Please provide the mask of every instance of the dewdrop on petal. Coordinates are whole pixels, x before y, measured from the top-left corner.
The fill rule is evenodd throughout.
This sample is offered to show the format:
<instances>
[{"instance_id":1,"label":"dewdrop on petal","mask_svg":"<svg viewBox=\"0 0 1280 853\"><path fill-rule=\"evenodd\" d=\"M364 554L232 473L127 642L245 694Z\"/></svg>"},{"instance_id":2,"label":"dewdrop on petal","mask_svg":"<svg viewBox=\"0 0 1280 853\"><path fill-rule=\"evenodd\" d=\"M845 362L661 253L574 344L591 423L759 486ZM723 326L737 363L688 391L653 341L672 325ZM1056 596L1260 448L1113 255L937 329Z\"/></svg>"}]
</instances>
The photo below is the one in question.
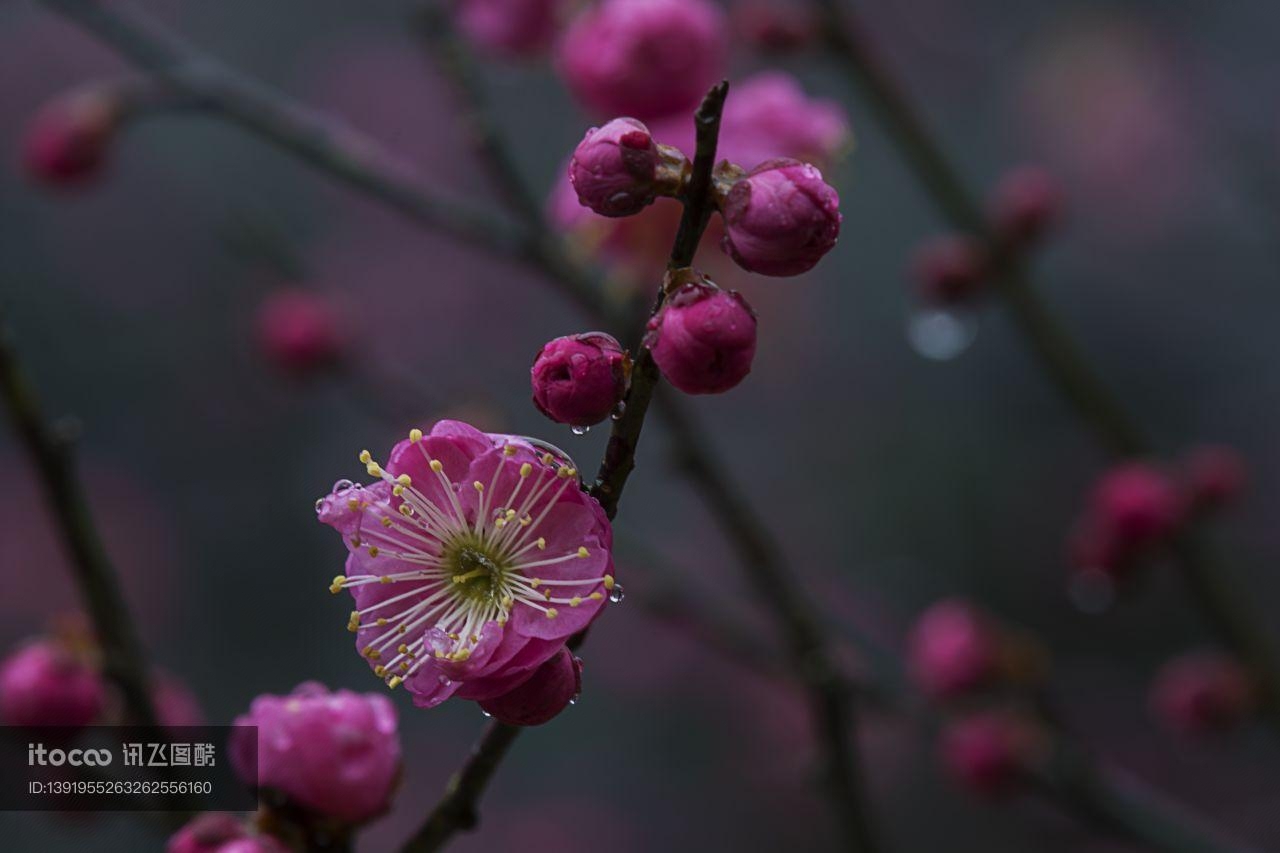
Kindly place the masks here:
<instances>
[{"instance_id":1,"label":"dewdrop on petal","mask_svg":"<svg viewBox=\"0 0 1280 853\"><path fill-rule=\"evenodd\" d=\"M700 279L682 284L667 299L658 313L649 320L644 342L664 376L675 387L689 394L721 393L735 387L750 371L756 349L757 323L755 313L739 293L732 291L724 291L708 280Z\"/></svg>"}]
</instances>

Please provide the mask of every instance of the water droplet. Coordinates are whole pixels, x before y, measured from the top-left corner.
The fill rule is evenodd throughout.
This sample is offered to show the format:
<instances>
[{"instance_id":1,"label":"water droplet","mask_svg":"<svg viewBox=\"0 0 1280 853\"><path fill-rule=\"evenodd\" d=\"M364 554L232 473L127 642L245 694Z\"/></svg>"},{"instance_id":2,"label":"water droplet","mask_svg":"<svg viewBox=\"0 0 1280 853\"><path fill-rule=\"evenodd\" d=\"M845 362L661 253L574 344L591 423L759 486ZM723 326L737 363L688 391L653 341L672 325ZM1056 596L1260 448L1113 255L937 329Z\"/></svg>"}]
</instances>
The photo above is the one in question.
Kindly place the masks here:
<instances>
[{"instance_id":1,"label":"water droplet","mask_svg":"<svg viewBox=\"0 0 1280 853\"><path fill-rule=\"evenodd\" d=\"M571 427L571 432L575 435L581 436L587 434L591 428L588 426L580 426L576 425Z\"/></svg>"},{"instance_id":2,"label":"water droplet","mask_svg":"<svg viewBox=\"0 0 1280 853\"><path fill-rule=\"evenodd\" d=\"M625 597L625 589L621 584L615 583L612 589L609 593L609 601L613 603L621 603Z\"/></svg>"},{"instance_id":3,"label":"water droplet","mask_svg":"<svg viewBox=\"0 0 1280 853\"><path fill-rule=\"evenodd\" d=\"M1116 590L1114 581L1110 575L1102 571L1094 569L1087 569L1075 573L1069 583L1068 594L1073 604L1081 611L1090 615L1098 615L1109 609L1116 599Z\"/></svg>"},{"instance_id":4,"label":"water droplet","mask_svg":"<svg viewBox=\"0 0 1280 853\"><path fill-rule=\"evenodd\" d=\"M331 493L335 494L352 488L354 484L350 479L340 479L334 483Z\"/></svg>"},{"instance_id":5,"label":"water droplet","mask_svg":"<svg viewBox=\"0 0 1280 853\"><path fill-rule=\"evenodd\" d=\"M486 710L481 707L480 709L482 714L485 718L491 718L492 714Z\"/></svg>"},{"instance_id":6,"label":"water droplet","mask_svg":"<svg viewBox=\"0 0 1280 853\"><path fill-rule=\"evenodd\" d=\"M442 674L438 678L440 684L446 687L451 686L452 682L449 678Z\"/></svg>"},{"instance_id":7,"label":"water droplet","mask_svg":"<svg viewBox=\"0 0 1280 853\"><path fill-rule=\"evenodd\" d=\"M977 317L973 312L927 308L915 312L908 318L907 331L908 341L914 350L923 357L933 360L942 361L953 359L963 353L974 341L978 328Z\"/></svg>"},{"instance_id":8,"label":"water droplet","mask_svg":"<svg viewBox=\"0 0 1280 853\"><path fill-rule=\"evenodd\" d=\"M323 510L326 502L326 498L318 498L315 503L315 509L318 513Z\"/></svg>"},{"instance_id":9,"label":"water droplet","mask_svg":"<svg viewBox=\"0 0 1280 853\"><path fill-rule=\"evenodd\" d=\"M568 705L576 705L578 702L580 697L580 693L575 693L569 700Z\"/></svg>"},{"instance_id":10,"label":"water droplet","mask_svg":"<svg viewBox=\"0 0 1280 853\"><path fill-rule=\"evenodd\" d=\"M625 401L619 401L615 407L610 417L615 421L620 420L623 416L626 410L626 405Z\"/></svg>"}]
</instances>

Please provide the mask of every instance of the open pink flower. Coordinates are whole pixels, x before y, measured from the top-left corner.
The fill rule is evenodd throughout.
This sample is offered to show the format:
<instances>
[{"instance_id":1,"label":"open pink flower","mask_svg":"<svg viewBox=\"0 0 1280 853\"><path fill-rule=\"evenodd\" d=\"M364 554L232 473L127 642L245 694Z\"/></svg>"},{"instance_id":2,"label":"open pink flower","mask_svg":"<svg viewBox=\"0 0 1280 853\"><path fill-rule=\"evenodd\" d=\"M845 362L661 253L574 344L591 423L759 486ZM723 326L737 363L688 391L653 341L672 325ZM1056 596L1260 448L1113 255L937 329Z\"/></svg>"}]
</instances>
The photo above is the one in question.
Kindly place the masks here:
<instances>
[{"instance_id":1,"label":"open pink flower","mask_svg":"<svg viewBox=\"0 0 1280 853\"><path fill-rule=\"evenodd\" d=\"M320 816L351 824L363 823L387 811L400 776L401 752L395 709L386 696L339 690L331 693L321 685L311 682L300 685L287 696L261 695L253 700L249 713L236 718L235 726L257 726L256 761L253 743L233 736L230 748L234 766L246 781L282 794L291 804Z\"/></svg>"},{"instance_id":2,"label":"open pink flower","mask_svg":"<svg viewBox=\"0 0 1280 853\"><path fill-rule=\"evenodd\" d=\"M452 696L479 701L496 698L519 686L597 616L614 587L611 527L601 506L581 489L575 468L523 437L486 434L462 422L443 420L427 434L417 429L394 447L384 469L366 451L360 455L371 475L382 479L368 488L343 482L316 504L320 519L341 532L350 550L345 576L336 577L330 591L349 590L357 603L347 627L358 634L358 648L389 687L404 683L420 707L434 707Z\"/></svg>"}]
</instances>

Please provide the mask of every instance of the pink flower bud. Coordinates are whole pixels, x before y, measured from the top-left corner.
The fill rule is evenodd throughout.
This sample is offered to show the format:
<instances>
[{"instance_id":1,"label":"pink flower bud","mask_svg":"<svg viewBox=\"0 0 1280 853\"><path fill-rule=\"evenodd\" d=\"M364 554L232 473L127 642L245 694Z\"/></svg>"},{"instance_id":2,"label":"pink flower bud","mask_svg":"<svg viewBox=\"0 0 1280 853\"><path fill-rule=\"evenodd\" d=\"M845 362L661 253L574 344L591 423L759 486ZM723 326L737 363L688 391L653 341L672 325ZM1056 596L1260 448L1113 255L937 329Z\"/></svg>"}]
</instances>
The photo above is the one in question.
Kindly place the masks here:
<instances>
[{"instance_id":1,"label":"pink flower bud","mask_svg":"<svg viewBox=\"0 0 1280 853\"><path fill-rule=\"evenodd\" d=\"M530 678L512 690L497 697L479 702L481 708L496 719L511 725L524 726L542 725L558 715L580 693L582 662L566 649L562 649L559 653L536 669Z\"/></svg>"},{"instance_id":2,"label":"pink flower bud","mask_svg":"<svg viewBox=\"0 0 1280 853\"><path fill-rule=\"evenodd\" d=\"M631 369L629 357L613 337L600 331L557 338L547 343L540 352L531 370L534 403L541 412L554 421L575 426L591 426L608 418L626 393Z\"/></svg>"},{"instance_id":3,"label":"pink flower bud","mask_svg":"<svg viewBox=\"0 0 1280 853\"><path fill-rule=\"evenodd\" d=\"M279 368L292 374L301 375L330 366L341 358L344 347L339 321L332 305L319 295L301 290L279 290L267 296L257 309L256 328L258 343L264 355Z\"/></svg>"},{"instance_id":4,"label":"pink flower bud","mask_svg":"<svg viewBox=\"0 0 1280 853\"><path fill-rule=\"evenodd\" d=\"M1039 240L1060 217L1062 204L1062 192L1055 177L1045 169L1035 166L1024 166L1010 171L1003 176L993 192L990 204L992 225L998 237L1007 245L1024 246Z\"/></svg>"},{"instance_id":5,"label":"pink flower bud","mask_svg":"<svg viewBox=\"0 0 1280 853\"><path fill-rule=\"evenodd\" d=\"M1154 715L1173 730L1191 734L1227 729L1239 723L1251 709L1253 698L1252 680L1244 667L1234 659L1215 652L1204 651L1187 654L1169 661L1161 668L1152 685L1150 703Z\"/></svg>"},{"instance_id":6,"label":"pink flower bud","mask_svg":"<svg viewBox=\"0 0 1280 853\"><path fill-rule=\"evenodd\" d=\"M935 698L949 698L972 690L991 678L998 667L999 637L987 619L967 602L952 599L935 603L918 619L911 633L910 644L911 673L923 692Z\"/></svg>"},{"instance_id":7,"label":"pink flower bud","mask_svg":"<svg viewBox=\"0 0 1280 853\"><path fill-rule=\"evenodd\" d=\"M661 156L647 128L641 122L628 118L617 118L598 128L591 128L575 150L569 168L569 179L577 194L580 204L603 216L618 217L636 214L654 200Z\"/></svg>"},{"instance_id":8,"label":"pink flower bud","mask_svg":"<svg viewBox=\"0 0 1280 853\"><path fill-rule=\"evenodd\" d=\"M1184 462L1184 478L1189 500L1194 509L1203 510L1219 508L1236 500L1244 490L1247 479L1245 462L1237 451L1230 447L1208 445L1195 448L1188 454Z\"/></svg>"},{"instance_id":9,"label":"pink flower bud","mask_svg":"<svg viewBox=\"0 0 1280 853\"><path fill-rule=\"evenodd\" d=\"M710 282L704 280L685 284L668 298L658 313L649 321L644 342L663 374L673 386L689 394L721 393L736 386L750 371L756 348L757 325L755 313L739 293L722 290Z\"/></svg>"},{"instance_id":10,"label":"pink flower bud","mask_svg":"<svg viewBox=\"0 0 1280 853\"><path fill-rule=\"evenodd\" d=\"M589 108L603 115L632 115L644 120L693 109L713 83L721 78L727 52L724 15L716 5L706 0L605 0L581 13L568 28L558 48L559 68L571 92Z\"/></svg>"},{"instance_id":11,"label":"pink flower bud","mask_svg":"<svg viewBox=\"0 0 1280 853\"><path fill-rule=\"evenodd\" d=\"M34 117L26 129L22 144L24 169L32 179L47 186L66 187L88 183L101 174L118 117L118 104L115 98L100 90L64 96L44 106Z\"/></svg>"},{"instance_id":12,"label":"pink flower bud","mask_svg":"<svg viewBox=\"0 0 1280 853\"><path fill-rule=\"evenodd\" d=\"M836 243L842 219L837 192L824 182L820 171L813 166L789 159L777 159L760 164L732 185L720 206L727 230L721 246L738 265L749 271L772 276L794 276L810 270Z\"/></svg>"},{"instance_id":13,"label":"pink flower bud","mask_svg":"<svg viewBox=\"0 0 1280 853\"><path fill-rule=\"evenodd\" d=\"M207 813L193 819L170 838L166 846L166 853L287 853L287 847L271 836L251 834L250 830L238 819L227 813Z\"/></svg>"},{"instance_id":14,"label":"pink flower bud","mask_svg":"<svg viewBox=\"0 0 1280 853\"><path fill-rule=\"evenodd\" d=\"M26 645L11 654L0 667L0 718L5 725L32 727L83 727L95 723L104 709L106 697L105 687L98 671L55 642L41 640Z\"/></svg>"},{"instance_id":15,"label":"pink flower bud","mask_svg":"<svg viewBox=\"0 0 1280 853\"><path fill-rule=\"evenodd\" d=\"M385 696L340 690L331 693L317 683L304 683L287 696L262 695L253 700L249 713L236 719L236 726L257 726L256 764L257 778L252 778L254 745L242 738L231 745L232 760L245 782L280 793L293 805L320 816L351 824L362 824L388 810L400 774L401 754L395 709Z\"/></svg>"},{"instance_id":16,"label":"pink flower bud","mask_svg":"<svg viewBox=\"0 0 1280 853\"><path fill-rule=\"evenodd\" d=\"M462 0L455 11L457 28L473 43L483 49L499 55L521 57L539 53L550 45L555 34L560 0Z\"/></svg>"},{"instance_id":17,"label":"pink flower bud","mask_svg":"<svg viewBox=\"0 0 1280 853\"><path fill-rule=\"evenodd\" d=\"M977 241L967 236L958 234L935 237L916 249L912 264L912 272L921 300L931 304L954 305L968 301L978 295L984 287L987 270L985 252Z\"/></svg>"},{"instance_id":18,"label":"pink flower bud","mask_svg":"<svg viewBox=\"0 0 1280 853\"><path fill-rule=\"evenodd\" d=\"M1107 472L1100 480L1094 490L1092 504L1094 517L1106 530L1111 531L1124 543L1140 544L1154 541L1170 534L1182 519L1184 506L1181 495L1175 483L1161 470L1142 462L1130 462L1118 466Z\"/></svg>"},{"instance_id":19,"label":"pink flower bud","mask_svg":"<svg viewBox=\"0 0 1280 853\"><path fill-rule=\"evenodd\" d=\"M992 795L1004 792L1017 781L1034 745L1035 734L1028 723L1002 711L986 711L950 722L942 733L940 742L943 762L947 770L959 783L980 794Z\"/></svg>"}]
</instances>

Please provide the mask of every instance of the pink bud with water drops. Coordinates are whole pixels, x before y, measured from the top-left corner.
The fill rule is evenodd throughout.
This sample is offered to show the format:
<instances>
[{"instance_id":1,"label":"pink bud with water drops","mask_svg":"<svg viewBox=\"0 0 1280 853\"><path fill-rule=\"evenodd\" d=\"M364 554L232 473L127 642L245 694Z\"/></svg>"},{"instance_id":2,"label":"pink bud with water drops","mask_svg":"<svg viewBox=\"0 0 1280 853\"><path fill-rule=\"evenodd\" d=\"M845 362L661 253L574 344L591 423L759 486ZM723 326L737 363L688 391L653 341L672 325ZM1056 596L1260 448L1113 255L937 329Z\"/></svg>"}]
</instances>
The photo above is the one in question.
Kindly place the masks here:
<instances>
[{"instance_id":1,"label":"pink bud with water drops","mask_svg":"<svg viewBox=\"0 0 1280 853\"><path fill-rule=\"evenodd\" d=\"M837 243L841 220L838 193L823 180L821 172L812 165L785 158L764 162L730 184L729 188L717 201L727 229L721 247L745 270L768 276L795 276L810 270Z\"/></svg>"},{"instance_id":2,"label":"pink bud with water drops","mask_svg":"<svg viewBox=\"0 0 1280 853\"><path fill-rule=\"evenodd\" d=\"M255 833L239 819L227 813L208 813L196 817L171 836L165 848L166 853L287 853L288 847L272 836Z\"/></svg>"},{"instance_id":3,"label":"pink bud with water drops","mask_svg":"<svg viewBox=\"0 0 1280 853\"><path fill-rule=\"evenodd\" d=\"M1003 245L1015 248L1024 248L1040 240L1054 226L1061 215L1062 203L1062 191L1056 178L1046 169L1031 165L1012 169L1003 176L995 187L989 203L991 223L997 240Z\"/></svg>"},{"instance_id":4,"label":"pink bud with water drops","mask_svg":"<svg viewBox=\"0 0 1280 853\"><path fill-rule=\"evenodd\" d=\"M22 144L23 168L29 177L46 186L62 188L85 185L100 177L106 163L111 141L119 124L121 105L117 95L108 89L95 89L68 94L52 101L40 109L25 129Z\"/></svg>"},{"instance_id":5,"label":"pink bud with water drops","mask_svg":"<svg viewBox=\"0 0 1280 853\"><path fill-rule=\"evenodd\" d=\"M616 118L601 127L589 129L573 153L569 168L569 179L582 205L603 216L620 217L638 213L659 195L675 195L680 189L688 164L683 154L672 147L656 145L646 125L632 118Z\"/></svg>"},{"instance_id":6,"label":"pink bud with water drops","mask_svg":"<svg viewBox=\"0 0 1280 853\"><path fill-rule=\"evenodd\" d=\"M1245 667L1234 658L1214 651L1197 651L1172 659L1161 668L1153 682L1150 694L1150 706L1154 715L1169 728L1187 734L1198 734L1229 729L1238 724L1252 711L1255 696L1253 681Z\"/></svg>"},{"instance_id":7,"label":"pink bud with water drops","mask_svg":"<svg viewBox=\"0 0 1280 853\"><path fill-rule=\"evenodd\" d=\"M992 680L999 666L1000 642L999 633L988 618L969 603L959 599L948 599L934 604L921 615L912 630L909 643L910 668L913 678L924 692L934 698L951 698L973 690Z\"/></svg>"},{"instance_id":8,"label":"pink bud with water drops","mask_svg":"<svg viewBox=\"0 0 1280 853\"><path fill-rule=\"evenodd\" d=\"M966 235L953 234L934 237L921 245L915 252L911 264L911 273L919 298L928 305L954 306L969 302L984 292L988 271L986 253L978 241Z\"/></svg>"},{"instance_id":9,"label":"pink bud with water drops","mask_svg":"<svg viewBox=\"0 0 1280 853\"><path fill-rule=\"evenodd\" d=\"M455 21L460 32L482 50L503 56L524 57L539 53L550 46L555 36L558 19L564 3L560 0L461 0L455 8Z\"/></svg>"},{"instance_id":10,"label":"pink bud with water drops","mask_svg":"<svg viewBox=\"0 0 1280 853\"><path fill-rule=\"evenodd\" d=\"M555 717L576 699L581 689L582 662L567 649L562 649L557 655L536 669L528 679L510 691L494 698L478 702L485 713L500 721L511 725L524 726L542 725Z\"/></svg>"},{"instance_id":11,"label":"pink bud with water drops","mask_svg":"<svg viewBox=\"0 0 1280 853\"><path fill-rule=\"evenodd\" d=\"M286 803L317 818L358 826L388 811L401 774L401 750L396 711L387 696L339 690L331 692L317 683L304 683L286 696L263 694L254 699L248 713L237 718L235 726L257 726L256 745L244 736L233 736L231 750L233 763L244 781L283 798Z\"/></svg>"},{"instance_id":12,"label":"pink bud with water drops","mask_svg":"<svg viewBox=\"0 0 1280 853\"><path fill-rule=\"evenodd\" d=\"M344 354L345 341L337 311L330 301L318 294L300 289L281 289L266 296L258 307L255 319L257 342L262 353L270 362L283 371L298 376L305 375L334 366Z\"/></svg>"},{"instance_id":13,"label":"pink bud with water drops","mask_svg":"<svg viewBox=\"0 0 1280 853\"><path fill-rule=\"evenodd\" d=\"M104 711L107 699L106 687L96 665L55 640L41 639L23 645L9 655L0 666L0 719L5 725L28 727L61 727L80 728L95 723Z\"/></svg>"},{"instance_id":14,"label":"pink bud with water drops","mask_svg":"<svg viewBox=\"0 0 1280 853\"><path fill-rule=\"evenodd\" d=\"M598 115L629 115L644 120L694 109L710 86L722 77L727 54L725 15L716 4L705 0L604 0L587 8L570 24L557 49L559 69L570 91Z\"/></svg>"},{"instance_id":15,"label":"pink bud with water drops","mask_svg":"<svg viewBox=\"0 0 1280 853\"><path fill-rule=\"evenodd\" d=\"M589 427L608 419L626 394L631 372L631 360L616 339L602 332L590 332L553 339L542 348L531 369L533 400L538 409L551 420L578 428Z\"/></svg>"},{"instance_id":16,"label":"pink bud with water drops","mask_svg":"<svg viewBox=\"0 0 1280 853\"><path fill-rule=\"evenodd\" d=\"M690 394L722 393L738 385L750 371L756 348L757 322L755 313L738 292L722 290L704 277L680 285L666 300L659 311L649 320L644 342L665 378L676 388Z\"/></svg>"},{"instance_id":17,"label":"pink bud with water drops","mask_svg":"<svg viewBox=\"0 0 1280 853\"><path fill-rule=\"evenodd\" d=\"M1221 445L1204 445L1192 449L1184 458L1182 464L1182 477L1191 508L1197 512L1218 509L1235 502L1244 490L1248 479L1245 461L1234 448Z\"/></svg>"}]
</instances>

